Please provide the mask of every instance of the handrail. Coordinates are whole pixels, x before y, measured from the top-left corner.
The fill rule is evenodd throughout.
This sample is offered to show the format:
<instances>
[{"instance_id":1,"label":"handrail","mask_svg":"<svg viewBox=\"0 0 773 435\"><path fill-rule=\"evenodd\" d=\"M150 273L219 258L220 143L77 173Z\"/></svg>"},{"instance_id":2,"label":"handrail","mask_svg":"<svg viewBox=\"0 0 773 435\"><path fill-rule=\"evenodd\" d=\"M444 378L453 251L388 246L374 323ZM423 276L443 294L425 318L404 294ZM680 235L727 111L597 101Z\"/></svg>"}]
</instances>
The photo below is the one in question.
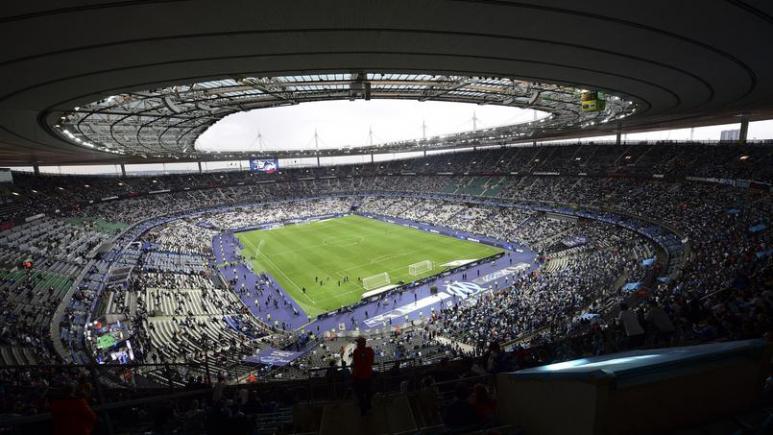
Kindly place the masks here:
<instances>
[{"instance_id":1,"label":"handrail","mask_svg":"<svg viewBox=\"0 0 773 435\"><path fill-rule=\"evenodd\" d=\"M537 148L596 145L603 146L647 146L664 145L687 146L691 145L739 147L748 146L765 146L773 143L772 139L751 139L740 145L737 141L700 140L630 140L618 142L613 140L591 140L579 138L575 140L570 139L540 140L535 141L531 139L521 143L505 144L464 144L457 147L446 148L440 147L426 148L431 151L443 151L443 154L458 154L468 152L476 152L471 148L484 149ZM229 168L201 172L197 169L130 172L125 176L118 172L97 174L78 174L44 173L39 175L55 178L59 177L63 178L68 177L129 178L135 177L192 174L219 174L231 172L245 172L248 168L236 170ZM328 149L316 151L306 157L316 157L318 152L320 157L332 158L356 155L390 155L411 154L423 151L423 148L412 147L401 151L381 152L376 152L372 149L359 150L355 148ZM186 162L239 160L253 157L254 152L241 152L236 151L218 155L203 155L198 158ZM362 166L370 163L360 164L353 163L347 164L327 165L330 166ZM392 160L386 160L377 163L385 163L410 159L412 157L405 157ZM14 167L9 167L13 172L30 175L30 171L14 171ZM291 169L306 169L304 166ZM291 159L303 156L286 157Z\"/></svg>"},{"instance_id":2,"label":"handrail","mask_svg":"<svg viewBox=\"0 0 773 435\"><path fill-rule=\"evenodd\" d=\"M67 307L71 301L75 291L80 284L90 268L97 262L90 260L76 278L70 288L64 296L60 303L58 304L49 324L49 333L55 350L64 361L72 361L71 354L66 351L59 329Z\"/></svg>"}]
</instances>

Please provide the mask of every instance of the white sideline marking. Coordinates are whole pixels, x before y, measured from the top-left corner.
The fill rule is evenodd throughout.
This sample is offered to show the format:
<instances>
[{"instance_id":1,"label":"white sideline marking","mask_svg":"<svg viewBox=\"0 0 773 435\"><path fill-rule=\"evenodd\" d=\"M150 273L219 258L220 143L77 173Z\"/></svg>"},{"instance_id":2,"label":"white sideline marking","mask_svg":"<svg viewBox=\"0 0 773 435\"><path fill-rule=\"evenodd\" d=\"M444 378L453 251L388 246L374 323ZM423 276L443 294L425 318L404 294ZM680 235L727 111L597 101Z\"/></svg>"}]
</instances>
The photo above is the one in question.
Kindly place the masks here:
<instances>
[{"instance_id":1,"label":"white sideline marking","mask_svg":"<svg viewBox=\"0 0 773 435\"><path fill-rule=\"evenodd\" d=\"M267 261L271 263L274 268L294 286L296 287L297 291L307 298L313 305L317 305L316 301L307 295L306 293L302 292L302 288L297 284L279 268L276 265L268 256L261 252L258 252L259 255L263 257ZM250 246L254 248L254 244L247 239L246 241Z\"/></svg>"},{"instance_id":2,"label":"white sideline marking","mask_svg":"<svg viewBox=\"0 0 773 435\"><path fill-rule=\"evenodd\" d=\"M463 259L461 260L455 260L441 265L441 267L458 267L478 260L474 259Z\"/></svg>"}]
</instances>

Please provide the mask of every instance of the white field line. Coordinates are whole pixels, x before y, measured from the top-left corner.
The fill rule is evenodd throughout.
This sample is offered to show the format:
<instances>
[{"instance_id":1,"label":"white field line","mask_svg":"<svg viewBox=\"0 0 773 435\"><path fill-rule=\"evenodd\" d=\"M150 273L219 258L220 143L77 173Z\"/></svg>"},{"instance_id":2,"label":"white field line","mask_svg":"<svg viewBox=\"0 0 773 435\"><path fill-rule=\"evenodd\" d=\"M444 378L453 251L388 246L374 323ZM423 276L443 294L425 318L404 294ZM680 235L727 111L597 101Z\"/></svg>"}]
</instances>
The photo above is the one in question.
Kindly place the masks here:
<instances>
[{"instance_id":1,"label":"white field line","mask_svg":"<svg viewBox=\"0 0 773 435\"><path fill-rule=\"evenodd\" d=\"M345 273L345 272L362 268L375 264L426 251L434 250L437 246L429 246L422 249L417 249L402 253L388 254L373 258L367 262L345 268L331 273L341 278L350 274ZM265 254L261 252L260 254L268 261L290 282L295 286L298 291L302 293L301 287L294 281ZM349 290L332 293L327 293L337 299L335 296L346 295L364 290L368 291L363 287L359 287ZM315 247L330 246L332 243L328 240L336 238L330 237L317 244L304 246L304 250ZM454 238L449 237L438 239L438 244L443 245L458 241ZM296 254L298 250L288 249L289 250L273 252L272 255ZM402 265L384 272L391 274L408 267L410 265ZM417 275L418 279L439 274L440 271L432 270L429 275L423 276L424 274ZM310 224L299 233L311 232L310 226L322 222L318 221ZM310 298L307 294L303 293L306 298L311 301L313 305L318 305L314 299ZM253 243L246 239L247 243L254 248ZM365 240L364 236L361 236L360 240ZM318 228L313 232L319 232ZM347 226L351 224L346 223Z\"/></svg>"},{"instance_id":2,"label":"white field line","mask_svg":"<svg viewBox=\"0 0 773 435\"><path fill-rule=\"evenodd\" d=\"M294 281L266 255L259 251L259 255L266 259L273 267L275 269L286 279L294 286L295 286L297 291L304 295L313 305L317 305L316 301L308 296L307 294L302 291L302 287L300 286ZM244 240L252 247L254 248L254 244L248 239Z\"/></svg>"}]
</instances>

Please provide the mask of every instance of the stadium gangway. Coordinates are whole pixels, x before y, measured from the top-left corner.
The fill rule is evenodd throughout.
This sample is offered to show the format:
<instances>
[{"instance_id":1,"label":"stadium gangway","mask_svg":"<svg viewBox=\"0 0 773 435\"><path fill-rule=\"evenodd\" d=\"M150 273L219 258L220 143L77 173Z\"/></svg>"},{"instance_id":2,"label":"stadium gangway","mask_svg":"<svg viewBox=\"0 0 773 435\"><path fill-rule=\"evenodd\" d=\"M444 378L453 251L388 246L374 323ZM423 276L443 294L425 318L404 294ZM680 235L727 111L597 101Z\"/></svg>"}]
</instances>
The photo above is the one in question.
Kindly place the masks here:
<instances>
[{"instance_id":1,"label":"stadium gangway","mask_svg":"<svg viewBox=\"0 0 773 435\"><path fill-rule=\"evenodd\" d=\"M392 385L395 380L399 379L397 386L404 380L410 380L416 384L419 379L418 368L423 367L430 367L430 365L421 364L419 358L408 358L374 363L373 371L377 373L376 380L382 391L388 391L387 387ZM315 380L322 379L328 380L328 383L321 385L327 388L334 394L346 390L347 386L342 382L329 382L327 374L331 367L325 367L311 368L307 370L307 376L310 401L315 397ZM347 375L344 369L349 369L351 366L343 367L340 365L335 365L336 373L337 378L342 379ZM396 366L399 374L408 374L407 378L404 376L394 376L391 370Z\"/></svg>"},{"instance_id":2,"label":"stadium gangway","mask_svg":"<svg viewBox=\"0 0 773 435\"><path fill-rule=\"evenodd\" d=\"M100 377L110 375L105 373L107 369L188 367L202 369L202 364L170 363L165 364L89 365L69 365L57 364L6 366L1 369L9 372L25 370L61 370L65 372L75 374L82 369L89 369L90 378L97 394L96 404L91 406L100 418L101 430L108 434L121 433L127 430L126 421L120 421L120 417L128 410L133 416L135 408L161 406L192 399L203 401L212 396L212 384L205 383L194 386L177 386L171 383L168 387L160 386L153 388L132 388L128 386L109 388L101 382ZM279 389L299 398L295 403L346 399L353 397L350 393L351 385L349 378L341 377L332 382L328 378L310 376L306 378L266 382L226 385L226 390L234 394L237 389L257 390L260 397L269 398ZM420 365L415 358L381 362L376 364L377 381L374 385L375 392L399 392L406 381L410 385L418 387L423 376L432 372L436 365ZM0 430L12 433L17 429L23 433L35 432L49 423L52 418L50 412L24 416L0 416ZM457 381L453 380L433 384L440 390L450 395ZM490 382L493 375L464 378L469 382ZM466 361L456 360L456 364L449 367L461 372L466 366ZM30 400L40 394L39 388L30 386L28 390ZM409 364L394 375L388 369L397 364ZM8 393L11 398L18 388L8 387ZM312 370L318 372L328 368L321 368ZM119 419L112 419L114 413Z\"/></svg>"}]
</instances>

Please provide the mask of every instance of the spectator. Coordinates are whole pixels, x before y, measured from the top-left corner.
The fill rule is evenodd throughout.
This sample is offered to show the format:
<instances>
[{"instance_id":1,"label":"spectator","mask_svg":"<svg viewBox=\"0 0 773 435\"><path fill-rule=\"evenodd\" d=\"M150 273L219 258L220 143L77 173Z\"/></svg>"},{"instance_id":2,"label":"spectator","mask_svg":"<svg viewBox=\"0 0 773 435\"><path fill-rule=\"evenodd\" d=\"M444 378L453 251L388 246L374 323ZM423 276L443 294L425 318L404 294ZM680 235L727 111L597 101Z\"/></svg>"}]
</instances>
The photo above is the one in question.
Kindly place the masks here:
<instances>
[{"instance_id":1,"label":"spectator","mask_svg":"<svg viewBox=\"0 0 773 435\"><path fill-rule=\"evenodd\" d=\"M489 425L495 423L496 415L496 401L491 396L488 389L485 385L479 383L474 385L470 401L479 422L484 425Z\"/></svg>"},{"instance_id":2,"label":"spectator","mask_svg":"<svg viewBox=\"0 0 773 435\"><path fill-rule=\"evenodd\" d=\"M627 338L627 345L634 348L638 347L642 344L644 336L644 330L639 322L638 315L635 311L629 309L628 305L625 303L621 303L620 306L621 311L619 315L619 320Z\"/></svg>"},{"instance_id":3,"label":"spectator","mask_svg":"<svg viewBox=\"0 0 773 435\"><path fill-rule=\"evenodd\" d=\"M225 378L222 374L218 374L216 384L213 386L212 399L215 404L222 401L224 397L224 393L226 385Z\"/></svg>"},{"instance_id":4,"label":"spectator","mask_svg":"<svg viewBox=\"0 0 773 435\"><path fill-rule=\"evenodd\" d=\"M87 401L82 397L75 395L75 388L71 385L66 385L64 389L63 394L59 397L52 399L50 408L53 422L53 431L54 435L90 435L96 421L96 415L90 407Z\"/></svg>"},{"instance_id":5,"label":"spectator","mask_svg":"<svg viewBox=\"0 0 773 435\"><path fill-rule=\"evenodd\" d=\"M491 342L487 352L484 356L484 361L486 372L493 374L501 372L506 369L506 355L502 351L498 342Z\"/></svg>"},{"instance_id":6,"label":"spectator","mask_svg":"<svg viewBox=\"0 0 773 435\"><path fill-rule=\"evenodd\" d=\"M675 328L671 320L665 310L656 304L655 300L650 300L650 305L647 316L647 320L653 331L653 339L655 345L668 344L674 334Z\"/></svg>"},{"instance_id":7,"label":"spectator","mask_svg":"<svg viewBox=\"0 0 773 435\"><path fill-rule=\"evenodd\" d=\"M467 383L460 382L455 386L454 400L448 406L445 411L443 418L444 423L452 430L460 430L478 425L479 421L474 408L470 403L470 389Z\"/></svg>"},{"instance_id":8,"label":"spectator","mask_svg":"<svg viewBox=\"0 0 773 435\"><path fill-rule=\"evenodd\" d=\"M372 384L373 371L374 353L372 348L366 346L366 339L361 336L356 339L356 347L353 352L352 357L353 366L352 369L352 375L354 392L358 402L362 416L365 416L369 411L371 407Z\"/></svg>"}]
</instances>

